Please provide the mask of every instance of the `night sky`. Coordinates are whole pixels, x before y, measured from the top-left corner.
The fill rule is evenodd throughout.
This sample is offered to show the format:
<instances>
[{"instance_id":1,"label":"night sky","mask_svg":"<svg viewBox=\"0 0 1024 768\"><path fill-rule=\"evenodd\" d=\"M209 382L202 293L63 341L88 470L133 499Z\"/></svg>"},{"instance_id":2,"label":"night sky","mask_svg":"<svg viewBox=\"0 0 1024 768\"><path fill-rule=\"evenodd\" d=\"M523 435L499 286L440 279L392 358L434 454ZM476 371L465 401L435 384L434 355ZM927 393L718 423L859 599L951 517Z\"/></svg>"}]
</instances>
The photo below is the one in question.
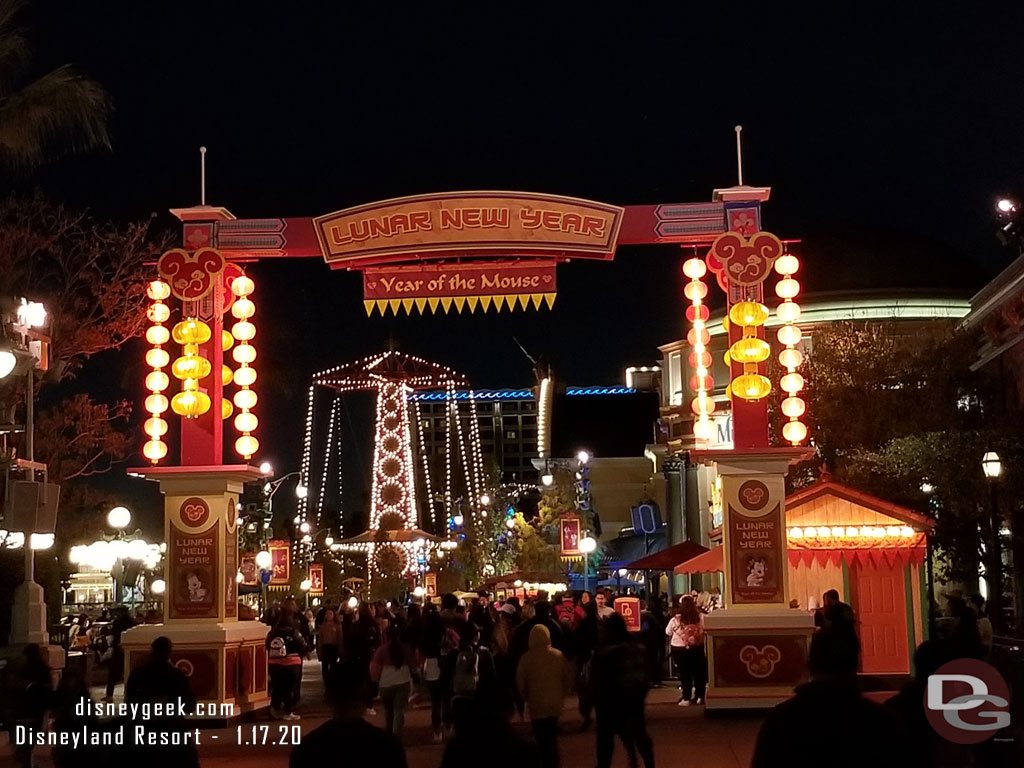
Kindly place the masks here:
<instances>
[{"instance_id":1,"label":"night sky","mask_svg":"<svg viewBox=\"0 0 1024 768\"><path fill-rule=\"evenodd\" d=\"M113 101L113 150L61 161L31 179L56 198L91 207L100 215L126 220L157 212L160 226L176 226L166 209L199 203L198 146L209 147L207 201L241 217L310 216L393 196L462 189L507 189L559 193L619 204L696 202L735 182L734 124L745 125L745 182L773 187L764 225L784 238L801 238L807 290L896 287L977 289L1011 257L993 238L995 197L1022 191L1024 104L1019 97L1023 7L990 11L895 8L873 13L861 4L781 14L769 3L749 12L738 4L661 4L645 11L626 3L477 4L491 9L443 3L36 1L26 14L39 70L70 61L108 88ZM388 344L465 371L477 387L530 386L531 367L512 339L552 361L563 383L618 384L625 366L655 363L658 346L682 334L678 247L622 247L613 264L575 264L559 267L559 297L553 313L366 319L358 274L332 272L316 260L256 264L264 451L282 470L298 467L304 392L311 372L375 352ZM81 379L105 394L142 397L137 348ZM358 412L346 434L347 450L370 451Z\"/></svg>"}]
</instances>

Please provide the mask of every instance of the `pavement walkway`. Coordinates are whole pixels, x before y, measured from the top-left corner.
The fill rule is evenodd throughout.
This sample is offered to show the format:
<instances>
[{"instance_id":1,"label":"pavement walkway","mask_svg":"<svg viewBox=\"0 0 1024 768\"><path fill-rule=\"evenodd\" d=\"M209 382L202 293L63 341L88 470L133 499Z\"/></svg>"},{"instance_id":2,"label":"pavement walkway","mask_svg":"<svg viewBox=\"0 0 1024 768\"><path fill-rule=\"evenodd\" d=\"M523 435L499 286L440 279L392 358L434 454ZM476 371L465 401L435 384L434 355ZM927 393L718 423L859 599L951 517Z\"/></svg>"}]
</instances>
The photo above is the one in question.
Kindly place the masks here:
<instances>
[{"instance_id":1,"label":"pavement walkway","mask_svg":"<svg viewBox=\"0 0 1024 768\"><path fill-rule=\"evenodd\" d=\"M757 716L705 719L703 707L680 708L676 704L677 692L674 686L651 690L647 707L648 726L659 762L664 765L684 764L709 768L748 768L761 719ZM202 768L247 768L253 764L263 768L286 768L292 746L271 744L283 734L292 734L294 724L305 736L329 718L318 662L306 661L303 672L302 699L297 711L303 718L293 723L264 719L224 729L205 729L200 732L199 754ZM445 745L432 744L429 705L425 702L407 711L404 738L409 768L438 768ZM581 722L574 697L567 701L560 723L563 729L559 742L563 768L591 768L595 761L595 733L593 728L584 733L577 732ZM0 766L14 765L11 749L0 740ZM613 767L622 768L628 765L621 744L617 744ZM383 708L378 708L378 713L366 719L381 727L384 723ZM529 723L515 723L514 727L523 736L529 737ZM90 691L97 702L104 694L104 688L98 687ZM268 743L251 743L255 725L257 740L262 740L265 732ZM118 685L114 701L121 701L123 686Z\"/></svg>"}]
</instances>

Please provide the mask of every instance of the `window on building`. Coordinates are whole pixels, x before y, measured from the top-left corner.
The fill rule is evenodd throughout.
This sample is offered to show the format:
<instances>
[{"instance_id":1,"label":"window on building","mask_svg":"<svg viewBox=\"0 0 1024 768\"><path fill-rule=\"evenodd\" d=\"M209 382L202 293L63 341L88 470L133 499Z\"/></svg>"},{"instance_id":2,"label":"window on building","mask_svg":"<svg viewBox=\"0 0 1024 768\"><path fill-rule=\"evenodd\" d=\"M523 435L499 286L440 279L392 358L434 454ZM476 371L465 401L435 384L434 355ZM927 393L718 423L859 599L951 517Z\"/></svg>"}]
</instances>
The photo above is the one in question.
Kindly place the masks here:
<instances>
[{"instance_id":1,"label":"window on building","mask_svg":"<svg viewBox=\"0 0 1024 768\"><path fill-rule=\"evenodd\" d=\"M506 439L511 440L516 439L517 435L517 433L518 432L509 430L505 432L505 435Z\"/></svg>"},{"instance_id":2,"label":"window on building","mask_svg":"<svg viewBox=\"0 0 1024 768\"><path fill-rule=\"evenodd\" d=\"M681 352L673 352L669 354L668 367L668 405L682 405L684 400L685 392L687 385L684 379L685 371Z\"/></svg>"}]
</instances>

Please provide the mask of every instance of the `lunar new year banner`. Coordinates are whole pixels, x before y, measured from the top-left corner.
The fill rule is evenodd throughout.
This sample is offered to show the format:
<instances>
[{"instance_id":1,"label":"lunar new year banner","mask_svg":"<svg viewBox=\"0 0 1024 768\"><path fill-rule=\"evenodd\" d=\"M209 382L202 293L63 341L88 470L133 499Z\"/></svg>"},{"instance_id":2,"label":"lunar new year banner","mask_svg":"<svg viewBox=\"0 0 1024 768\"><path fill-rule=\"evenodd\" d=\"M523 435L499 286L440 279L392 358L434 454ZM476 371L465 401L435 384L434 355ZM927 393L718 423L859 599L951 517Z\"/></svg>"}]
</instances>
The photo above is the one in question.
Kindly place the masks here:
<instances>
[{"instance_id":1,"label":"lunar new year banner","mask_svg":"<svg viewBox=\"0 0 1024 768\"><path fill-rule=\"evenodd\" d=\"M323 564L313 564L309 565L309 578L311 586L309 591L312 593L323 593L325 588L324 577L324 571Z\"/></svg>"},{"instance_id":2,"label":"lunar new year banner","mask_svg":"<svg viewBox=\"0 0 1024 768\"><path fill-rule=\"evenodd\" d=\"M271 556L271 577L269 585L281 587L290 585L290 542L286 540L270 540L268 544L268 551Z\"/></svg>"},{"instance_id":3,"label":"lunar new year banner","mask_svg":"<svg viewBox=\"0 0 1024 768\"><path fill-rule=\"evenodd\" d=\"M560 553L563 558L573 558L581 556L580 546L581 532L581 520L576 517L564 517L559 520L560 530Z\"/></svg>"},{"instance_id":4,"label":"lunar new year banner","mask_svg":"<svg viewBox=\"0 0 1024 768\"><path fill-rule=\"evenodd\" d=\"M166 609L168 619L203 619L220 617L217 595L219 528L211 517L209 506L203 498L191 497L180 503L178 515L171 519L168 561L170 589Z\"/></svg>"},{"instance_id":5,"label":"lunar new year banner","mask_svg":"<svg viewBox=\"0 0 1024 768\"><path fill-rule=\"evenodd\" d=\"M551 309L556 295L556 273L554 261L533 260L524 262L460 264L431 264L368 268L364 270L364 306L369 316L376 307L382 316L389 308L396 316L401 308L410 315L414 308L422 314L427 308L433 313L440 307L446 314L453 306L460 313L465 307L474 312L478 306L485 312L493 306L497 312L506 306L511 312L517 308L526 309L531 305L537 310L545 304Z\"/></svg>"},{"instance_id":6,"label":"lunar new year banner","mask_svg":"<svg viewBox=\"0 0 1024 768\"><path fill-rule=\"evenodd\" d=\"M534 193L481 191L432 194L393 199L359 206L315 218L314 225L326 263L336 268L358 268L433 254L534 254L553 253L607 259L613 257L623 214L621 207L568 197Z\"/></svg>"},{"instance_id":7,"label":"lunar new year banner","mask_svg":"<svg viewBox=\"0 0 1024 768\"><path fill-rule=\"evenodd\" d=\"M725 476L723 484L723 493L728 510L726 531L729 561L730 605L757 604L785 604L785 575L788 567L783 513L784 481L781 476L767 475L762 479L737 476Z\"/></svg>"}]
</instances>

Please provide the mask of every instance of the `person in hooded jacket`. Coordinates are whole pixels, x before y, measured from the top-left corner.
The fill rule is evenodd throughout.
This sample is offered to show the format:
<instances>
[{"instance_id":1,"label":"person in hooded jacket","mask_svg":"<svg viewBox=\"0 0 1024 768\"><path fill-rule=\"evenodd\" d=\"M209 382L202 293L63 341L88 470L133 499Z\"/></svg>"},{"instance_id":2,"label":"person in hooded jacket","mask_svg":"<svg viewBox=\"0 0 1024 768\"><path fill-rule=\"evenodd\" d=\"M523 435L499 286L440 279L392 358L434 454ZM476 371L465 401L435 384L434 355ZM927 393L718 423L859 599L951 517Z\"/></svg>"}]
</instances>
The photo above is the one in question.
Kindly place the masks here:
<instances>
[{"instance_id":1,"label":"person in hooded jacket","mask_svg":"<svg viewBox=\"0 0 1024 768\"><path fill-rule=\"evenodd\" d=\"M540 751L542 768L556 768L559 763L557 739L559 718L568 687L566 678L567 666L562 653L552 647L549 628L542 624L537 624L530 629L529 648L519 661L516 672L517 689L524 700L529 712L533 734Z\"/></svg>"}]
</instances>

